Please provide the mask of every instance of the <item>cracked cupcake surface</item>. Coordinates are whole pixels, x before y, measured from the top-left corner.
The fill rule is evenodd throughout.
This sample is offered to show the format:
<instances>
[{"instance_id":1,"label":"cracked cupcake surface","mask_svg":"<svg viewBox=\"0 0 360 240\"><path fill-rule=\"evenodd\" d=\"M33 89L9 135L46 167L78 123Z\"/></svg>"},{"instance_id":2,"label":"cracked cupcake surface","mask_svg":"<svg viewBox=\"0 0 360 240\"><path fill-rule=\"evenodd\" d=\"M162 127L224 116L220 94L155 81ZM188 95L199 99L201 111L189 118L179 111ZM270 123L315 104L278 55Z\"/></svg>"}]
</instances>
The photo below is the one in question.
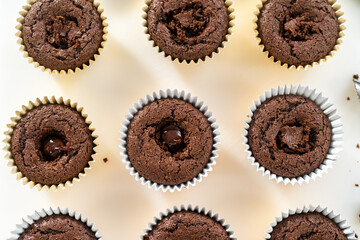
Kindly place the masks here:
<instances>
[{"instance_id":1,"label":"cracked cupcake surface","mask_svg":"<svg viewBox=\"0 0 360 240\"><path fill-rule=\"evenodd\" d=\"M38 220L32 224L20 235L19 240L29 240L34 239L38 240L57 239L71 239L94 240L98 239L93 231L84 223L72 217L65 215L57 214L53 214L55 215L46 216Z\"/></svg>"},{"instance_id":2,"label":"cracked cupcake surface","mask_svg":"<svg viewBox=\"0 0 360 240\"><path fill-rule=\"evenodd\" d=\"M149 7L147 20L148 30L151 38L159 48L167 54L175 58L188 61L201 59L209 55L220 47L228 31L229 23L229 15L224 0L187 0L183 1L173 0L152 0Z\"/></svg>"},{"instance_id":3,"label":"cracked cupcake surface","mask_svg":"<svg viewBox=\"0 0 360 240\"><path fill-rule=\"evenodd\" d=\"M153 182L164 185L178 185L191 180L200 174L209 161L212 153L213 143L213 134L212 129L208 120L203 113L191 104L181 99L169 98L164 99L155 100L138 111L131 121L128 128L126 144L126 149L130 162L137 172L144 178Z\"/></svg>"},{"instance_id":4,"label":"cracked cupcake surface","mask_svg":"<svg viewBox=\"0 0 360 240\"><path fill-rule=\"evenodd\" d=\"M71 180L79 175L84 169L92 158L94 144L89 128L84 119L78 112L71 108L60 104L49 104L37 107L31 110L19 120L15 127L11 136L11 153L16 166L23 175L31 181L45 185L57 185Z\"/></svg>"},{"instance_id":5,"label":"cracked cupcake surface","mask_svg":"<svg viewBox=\"0 0 360 240\"><path fill-rule=\"evenodd\" d=\"M326 0L267 0L264 4L260 11L258 19L258 30L261 41L265 48L273 58L289 65L302 66L309 65L326 57L333 49L336 44L337 39L339 35L339 24L335 12L330 3Z\"/></svg>"},{"instance_id":6,"label":"cracked cupcake surface","mask_svg":"<svg viewBox=\"0 0 360 240\"><path fill-rule=\"evenodd\" d=\"M279 176L291 178L302 176L309 174L319 167L325 159L330 147L332 135L331 124L325 113L311 100L298 95L282 95L268 99L257 108L251 120L248 135L248 141L252 155L261 166L273 173Z\"/></svg>"},{"instance_id":7,"label":"cracked cupcake surface","mask_svg":"<svg viewBox=\"0 0 360 240\"><path fill-rule=\"evenodd\" d=\"M32 5L25 17L22 32L22 36L26 50L32 58L41 65L52 70L66 70L79 68L88 63L98 51L103 40L103 29L101 17L96 8L89 0L39 0Z\"/></svg>"},{"instance_id":8,"label":"cracked cupcake surface","mask_svg":"<svg viewBox=\"0 0 360 240\"><path fill-rule=\"evenodd\" d=\"M231 240L227 232L220 223L205 215L189 211L180 211L167 216L154 226L152 230L148 234L143 237L143 240L181 240L186 239L191 240L195 239L208 240Z\"/></svg>"},{"instance_id":9,"label":"cracked cupcake surface","mask_svg":"<svg viewBox=\"0 0 360 240\"><path fill-rule=\"evenodd\" d=\"M338 227L336 223L327 217L322 214L318 213L305 213L299 214L292 215L282 221L275 226L271 235L271 240L297 239L308 240L313 240L318 239L325 240L346 240L347 238L343 231Z\"/></svg>"}]
</instances>

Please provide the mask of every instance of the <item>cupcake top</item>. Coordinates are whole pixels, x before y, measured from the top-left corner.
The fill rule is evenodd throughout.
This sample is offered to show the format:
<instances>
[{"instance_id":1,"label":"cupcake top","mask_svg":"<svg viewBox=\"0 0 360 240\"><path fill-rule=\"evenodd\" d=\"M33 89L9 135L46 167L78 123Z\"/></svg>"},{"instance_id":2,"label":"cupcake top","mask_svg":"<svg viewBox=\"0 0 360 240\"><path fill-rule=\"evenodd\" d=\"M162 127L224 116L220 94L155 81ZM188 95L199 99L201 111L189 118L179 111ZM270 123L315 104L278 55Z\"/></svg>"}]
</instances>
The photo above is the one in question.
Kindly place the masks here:
<instances>
[{"instance_id":1,"label":"cupcake top","mask_svg":"<svg viewBox=\"0 0 360 240\"><path fill-rule=\"evenodd\" d=\"M89 128L84 119L78 112L71 108L63 105L55 104L50 104L37 107L31 110L24 116L20 119L14 128L11 138L11 151L15 164L21 173L31 181L45 185L55 185L67 182L78 176L88 164L92 157L93 151L93 139Z\"/></svg>"},{"instance_id":2,"label":"cupcake top","mask_svg":"<svg viewBox=\"0 0 360 240\"><path fill-rule=\"evenodd\" d=\"M248 140L251 152L257 162L266 169L275 174L284 177L293 178L309 174L319 167L326 158L331 142L332 135L331 124L325 113L320 109L316 103L308 99L298 95L280 95L267 100L259 106L252 117L250 124L248 135Z\"/></svg>"},{"instance_id":3,"label":"cupcake top","mask_svg":"<svg viewBox=\"0 0 360 240\"><path fill-rule=\"evenodd\" d=\"M32 58L41 65L52 70L65 70L74 69L88 63L98 51L102 41L103 33L102 21L100 15L94 5L88 0L37 0L31 7L25 17L22 32L22 37L27 51Z\"/></svg>"},{"instance_id":4,"label":"cupcake top","mask_svg":"<svg viewBox=\"0 0 360 240\"><path fill-rule=\"evenodd\" d=\"M30 240L34 239L38 240L57 239L67 239L96 240L98 239L93 231L84 223L69 216L65 215L57 214L53 214L55 215L46 216L38 220L34 223L29 226L20 236L17 240Z\"/></svg>"},{"instance_id":5,"label":"cupcake top","mask_svg":"<svg viewBox=\"0 0 360 240\"><path fill-rule=\"evenodd\" d=\"M148 30L151 38L160 49L172 57L188 61L202 59L210 55L220 47L228 31L229 23L229 15L224 0L186 0L182 1L174 0L152 0L149 7L147 20Z\"/></svg>"},{"instance_id":6,"label":"cupcake top","mask_svg":"<svg viewBox=\"0 0 360 240\"><path fill-rule=\"evenodd\" d=\"M275 226L271 235L271 240L297 239L308 240L322 239L323 240L347 240L346 236L343 232L337 225L337 224L327 217L322 214L318 213L305 213L299 214L292 215L287 218L279 223Z\"/></svg>"},{"instance_id":7,"label":"cupcake top","mask_svg":"<svg viewBox=\"0 0 360 240\"><path fill-rule=\"evenodd\" d=\"M143 238L143 240L185 240L183 239L192 240L196 240L200 239L205 240L231 240L227 232L221 224L209 217L205 215L193 212L187 211L180 211L167 216L154 226L152 230L146 234Z\"/></svg>"},{"instance_id":8,"label":"cupcake top","mask_svg":"<svg viewBox=\"0 0 360 240\"><path fill-rule=\"evenodd\" d=\"M175 98L167 98L153 101L138 111L131 121L128 127L126 148L129 159L132 165L139 174L144 178L153 182L164 185L178 185L191 180L201 173L211 157L213 145L213 134L212 129L208 120L203 113L191 104L183 100Z\"/></svg>"},{"instance_id":9,"label":"cupcake top","mask_svg":"<svg viewBox=\"0 0 360 240\"><path fill-rule=\"evenodd\" d=\"M258 22L258 30L261 41L265 48L273 58L289 65L302 66L311 64L325 58L333 49L335 45L339 34L338 30L339 26L335 12L330 4L327 0L267 0L260 11Z\"/></svg>"}]
</instances>

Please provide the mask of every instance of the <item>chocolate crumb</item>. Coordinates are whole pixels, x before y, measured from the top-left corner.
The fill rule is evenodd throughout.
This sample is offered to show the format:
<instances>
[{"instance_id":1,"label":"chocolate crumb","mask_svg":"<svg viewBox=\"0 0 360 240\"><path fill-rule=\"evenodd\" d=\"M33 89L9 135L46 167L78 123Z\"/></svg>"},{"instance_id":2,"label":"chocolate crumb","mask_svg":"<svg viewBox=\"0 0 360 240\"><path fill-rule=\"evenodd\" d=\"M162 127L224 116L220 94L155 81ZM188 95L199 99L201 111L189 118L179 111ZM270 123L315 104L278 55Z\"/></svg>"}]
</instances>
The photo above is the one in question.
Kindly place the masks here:
<instances>
[{"instance_id":1,"label":"chocolate crumb","mask_svg":"<svg viewBox=\"0 0 360 240\"><path fill-rule=\"evenodd\" d=\"M357 143L356 148L358 148L359 150L360 146L359 143L358 145Z\"/></svg>"},{"instance_id":2,"label":"chocolate crumb","mask_svg":"<svg viewBox=\"0 0 360 240\"><path fill-rule=\"evenodd\" d=\"M355 238L358 238L358 236L355 232Z\"/></svg>"},{"instance_id":3,"label":"chocolate crumb","mask_svg":"<svg viewBox=\"0 0 360 240\"><path fill-rule=\"evenodd\" d=\"M355 184L355 187L359 187L359 184Z\"/></svg>"},{"instance_id":4,"label":"chocolate crumb","mask_svg":"<svg viewBox=\"0 0 360 240\"><path fill-rule=\"evenodd\" d=\"M359 79L359 75L358 74L354 74L353 77L354 79L358 80Z\"/></svg>"},{"instance_id":5,"label":"chocolate crumb","mask_svg":"<svg viewBox=\"0 0 360 240\"><path fill-rule=\"evenodd\" d=\"M104 158L103 161L105 163L109 162L108 161L108 158Z\"/></svg>"},{"instance_id":6,"label":"chocolate crumb","mask_svg":"<svg viewBox=\"0 0 360 240\"><path fill-rule=\"evenodd\" d=\"M347 97L347 100L350 101L350 97Z\"/></svg>"}]
</instances>

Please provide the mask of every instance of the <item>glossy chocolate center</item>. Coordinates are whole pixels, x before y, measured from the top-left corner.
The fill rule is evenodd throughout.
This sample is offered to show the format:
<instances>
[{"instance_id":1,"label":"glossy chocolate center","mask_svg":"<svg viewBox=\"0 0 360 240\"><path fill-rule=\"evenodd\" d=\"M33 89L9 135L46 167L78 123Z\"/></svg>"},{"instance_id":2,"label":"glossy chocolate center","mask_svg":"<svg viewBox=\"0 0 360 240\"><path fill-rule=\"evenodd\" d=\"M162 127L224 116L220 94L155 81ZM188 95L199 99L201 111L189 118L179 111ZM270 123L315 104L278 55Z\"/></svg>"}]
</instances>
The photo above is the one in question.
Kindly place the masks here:
<instances>
[{"instance_id":1,"label":"glossy chocolate center","mask_svg":"<svg viewBox=\"0 0 360 240\"><path fill-rule=\"evenodd\" d=\"M167 146L169 148L170 152L175 153L180 150L183 146L183 138L182 133L180 128L172 124L168 124L170 125L167 125L161 129L161 137Z\"/></svg>"},{"instance_id":2,"label":"glossy chocolate center","mask_svg":"<svg viewBox=\"0 0 360 240\"><path fill-rule=\"evenodd\" d=\"M57 136L48 136L50 137L45 138L42 144L42 152L45 160L48 161L52 161L56 159L62 154L68 151L69 150L62 138Z\"/></svg>"}]
</instances>

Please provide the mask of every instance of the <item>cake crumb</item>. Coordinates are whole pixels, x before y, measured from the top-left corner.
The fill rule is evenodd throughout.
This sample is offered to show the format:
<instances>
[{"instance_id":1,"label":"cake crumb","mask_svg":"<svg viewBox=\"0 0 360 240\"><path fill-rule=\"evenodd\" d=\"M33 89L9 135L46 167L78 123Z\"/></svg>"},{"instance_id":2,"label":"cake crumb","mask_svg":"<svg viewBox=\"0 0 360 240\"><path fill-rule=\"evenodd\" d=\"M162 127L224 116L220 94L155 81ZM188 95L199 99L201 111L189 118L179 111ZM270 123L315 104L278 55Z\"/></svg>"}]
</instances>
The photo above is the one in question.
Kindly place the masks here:
<instances>
[{"instance_id":1,"label":"cake crumb","mask_svg":"<svg viewBox=\"0 0 360 240\"><path fill-rule=\"evenodd\" d=\"M355 187L359 187L359 184L355 184Z\"/></svg>"},{"instance_id":2,"label":"cake crumb","mask_svg":"<svg viewBox=\"0 0 360 240\"><path fill-rule=\"evenodd\" d=\"M347 97L347 100L350 101L350 97Z\"/></svg>"},{"instance_id":3,"label":"cake crumb","mask_svg":"<svg viewBox=\"0 0 360 240\"><path fill-rule=\"evenodd\" d=\"M354 74L353 77L354 79L358 80L359 79L359 75L358 74Z\"/></svg>"},{"instance_id":4,"label":"cake crumb","mask_svg":"<svg viewBox=\"0 0 360 240\"><path fill-rule=\"evenodd\" d=\"M356 148L360 149L360 145L358 144L357 143Z\"/></svg>"},{"instance_id":5,"label":"cake crumb","mask_svg":"<svg viewBox=\"0 0 360 240\"><path fill-rule=\"evenodd\" d=\"M104 158L103 161L105 163L109 162L108 161L108 158Z\"/></svg>"}]
</instances>

